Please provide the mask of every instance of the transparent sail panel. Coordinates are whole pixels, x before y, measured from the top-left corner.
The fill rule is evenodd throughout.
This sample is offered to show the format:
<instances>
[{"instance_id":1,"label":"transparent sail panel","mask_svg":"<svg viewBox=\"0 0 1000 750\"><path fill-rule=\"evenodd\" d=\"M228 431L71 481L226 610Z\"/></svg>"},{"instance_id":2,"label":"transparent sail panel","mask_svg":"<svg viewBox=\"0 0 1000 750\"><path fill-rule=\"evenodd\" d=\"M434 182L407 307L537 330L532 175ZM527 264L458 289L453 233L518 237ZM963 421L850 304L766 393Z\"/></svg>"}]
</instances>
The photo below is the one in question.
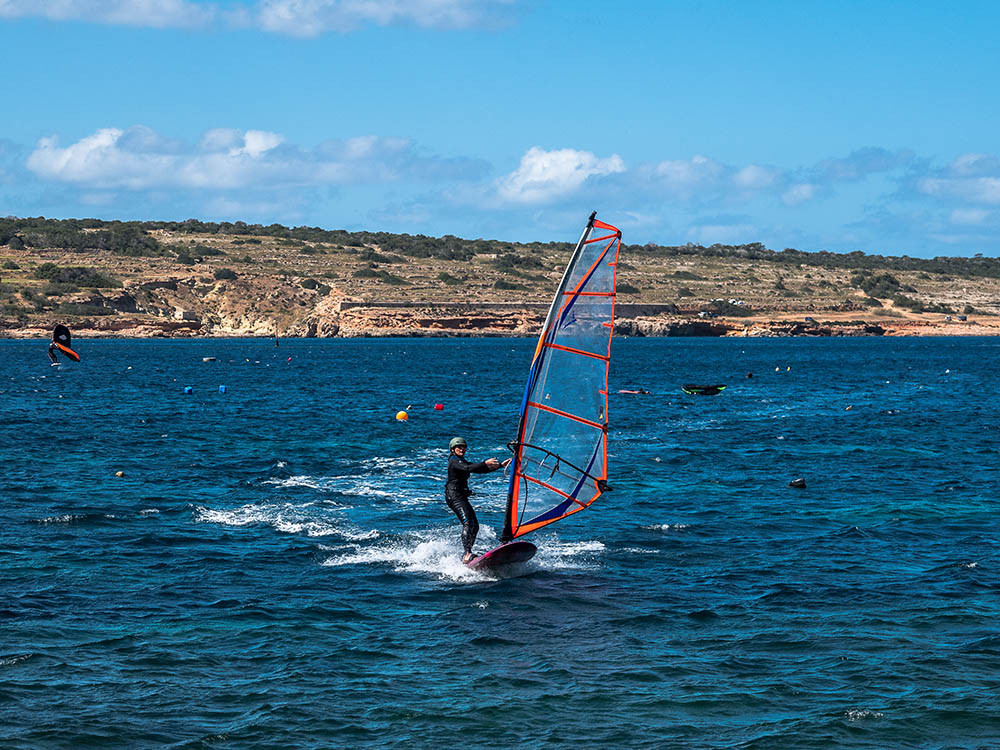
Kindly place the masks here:
<instances>
[{"instance_id":1,"label":"transparent sail panel","mask_svg":"<svg viewBox=\"0 0 1000 750\"><path fill-rule=\"evenodd\" d=\"M620 242L620 232L597 221L591 230L585 232L572 257L551 308L535 354L525 394L514 474L511 478L510 525L513 536L521 535L587 507L602 494L606 471L607 383L614 309L615 268Z\"/></svg>"}]
</instances>

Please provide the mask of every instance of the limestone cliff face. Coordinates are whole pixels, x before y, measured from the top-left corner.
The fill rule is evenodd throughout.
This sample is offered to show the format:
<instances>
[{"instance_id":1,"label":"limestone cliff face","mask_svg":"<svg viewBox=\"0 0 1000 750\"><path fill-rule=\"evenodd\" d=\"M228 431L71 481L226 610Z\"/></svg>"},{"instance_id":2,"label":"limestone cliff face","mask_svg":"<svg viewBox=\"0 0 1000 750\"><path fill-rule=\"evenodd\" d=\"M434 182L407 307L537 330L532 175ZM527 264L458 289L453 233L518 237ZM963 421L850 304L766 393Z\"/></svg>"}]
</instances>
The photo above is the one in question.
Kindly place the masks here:
<instances>
[{"instance_id":1,"label":"limestone cliff face","mask_svg":"<svg viewBox=\"0 0 1000 750\"><path fill-rule=\"evenodd\" d=\"M127 283L123 289L73 294L55 301L50 311L28 321L0 319L0 334L15 337L47 337L53 324L63 319L56 308L69 303L81 312L71 323L76 336L161 337L219 336L299 337L448 336L536 336L543 324L548 304L474 303L367 302L358 296L350 297L336 288L289 276L247 274L223 280L191 272ZM998 333L995 329L971 323L942 330L921 321L895 320L879 323L835 319L820 323L810 318L791 320L748 318L704 318L678 310L674 305L623 304L616 307L615 333L628 336L764 336L919 335L923 333Z\"/></svg>"}]
</instances>

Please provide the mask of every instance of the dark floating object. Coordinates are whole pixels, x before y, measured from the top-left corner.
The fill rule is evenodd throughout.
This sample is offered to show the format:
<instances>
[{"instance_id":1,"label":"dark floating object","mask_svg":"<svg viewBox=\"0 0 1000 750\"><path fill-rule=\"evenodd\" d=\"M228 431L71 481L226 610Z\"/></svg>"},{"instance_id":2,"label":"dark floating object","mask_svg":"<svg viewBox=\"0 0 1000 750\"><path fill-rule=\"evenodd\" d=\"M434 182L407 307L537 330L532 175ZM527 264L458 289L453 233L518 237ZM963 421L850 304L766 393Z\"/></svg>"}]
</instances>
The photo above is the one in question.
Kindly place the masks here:
<instances>
[{"instance_id":1,"label":"dark floating object","mask_svg":"<svg viewBox=\"0 0 1000 750\"><path fill-rule=\"evenodd\" d=\"M806 488L806 483L805 479L800 477L793 480L789 482L789 487L798 488Z\"/></svg>"},{"instance_id":2,"label":"dark floating object","mask_svg":"<svg viewBox=\"0 0 1000 750\"><path fill-rule=\"evenodd\" d=\"M726 384L708 385L702 385L688 384L682 386L682 391L689 395L703 395L707 396L716 395L720 393L726 388Z\"/></svg>"}]
</instances>

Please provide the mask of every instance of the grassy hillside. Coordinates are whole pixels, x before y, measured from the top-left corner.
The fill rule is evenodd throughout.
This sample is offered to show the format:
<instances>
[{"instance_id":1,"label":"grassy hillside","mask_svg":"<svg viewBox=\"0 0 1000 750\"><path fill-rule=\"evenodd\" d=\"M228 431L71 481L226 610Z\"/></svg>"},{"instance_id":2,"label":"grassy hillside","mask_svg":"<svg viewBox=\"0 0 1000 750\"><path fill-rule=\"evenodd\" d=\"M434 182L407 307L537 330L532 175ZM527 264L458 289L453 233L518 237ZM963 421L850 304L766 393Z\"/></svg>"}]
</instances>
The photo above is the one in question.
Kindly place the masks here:
<instances>
[{"instance_id":1,"label":"grassy hillside","mask_svg":"<svg viewBox=\"0 0 1000 750\"><path fill-rule=\"evenodd\" d=\"M199 222L110 222L88 220L2 219L0 223L0 318L7 329L56 317L135 315L170 317L179 309L194 309L201 318L237 314L241 296L253 302L253 314L292 324L329 297L375 302L447 303L548 302L573 246L569 243L525 243L311 228ZM806 253L791 249L775 252L755 243L746 245L623 246L619 268L620 302L673 303L683 315L709 311L722 317L777 317L820 314L877 320L896 318L927 319L959 314L983 316L1000 315L1000 259L983 257L922 259L864 254Z\"/></svg>"}]
</instances>

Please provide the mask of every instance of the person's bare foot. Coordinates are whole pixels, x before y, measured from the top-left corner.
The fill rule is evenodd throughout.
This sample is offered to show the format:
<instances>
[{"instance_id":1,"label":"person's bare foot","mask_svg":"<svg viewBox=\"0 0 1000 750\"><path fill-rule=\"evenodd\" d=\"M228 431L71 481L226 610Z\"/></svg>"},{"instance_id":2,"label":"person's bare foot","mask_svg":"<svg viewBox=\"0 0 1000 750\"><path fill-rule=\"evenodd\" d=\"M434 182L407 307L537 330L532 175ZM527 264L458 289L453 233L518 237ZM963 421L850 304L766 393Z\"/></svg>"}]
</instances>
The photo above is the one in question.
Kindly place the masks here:
<instances>
[{"instance_id":1,"label":"person's bare foot","mask_svg":"<svg viewBox=\"0 0 1000 750\"><path fill-rule=\"evenodd\" d=\"M467 563L475 559L476 555L471 552L466 552L462 559L463 563Z\"/></svg>"}]
</instances>

